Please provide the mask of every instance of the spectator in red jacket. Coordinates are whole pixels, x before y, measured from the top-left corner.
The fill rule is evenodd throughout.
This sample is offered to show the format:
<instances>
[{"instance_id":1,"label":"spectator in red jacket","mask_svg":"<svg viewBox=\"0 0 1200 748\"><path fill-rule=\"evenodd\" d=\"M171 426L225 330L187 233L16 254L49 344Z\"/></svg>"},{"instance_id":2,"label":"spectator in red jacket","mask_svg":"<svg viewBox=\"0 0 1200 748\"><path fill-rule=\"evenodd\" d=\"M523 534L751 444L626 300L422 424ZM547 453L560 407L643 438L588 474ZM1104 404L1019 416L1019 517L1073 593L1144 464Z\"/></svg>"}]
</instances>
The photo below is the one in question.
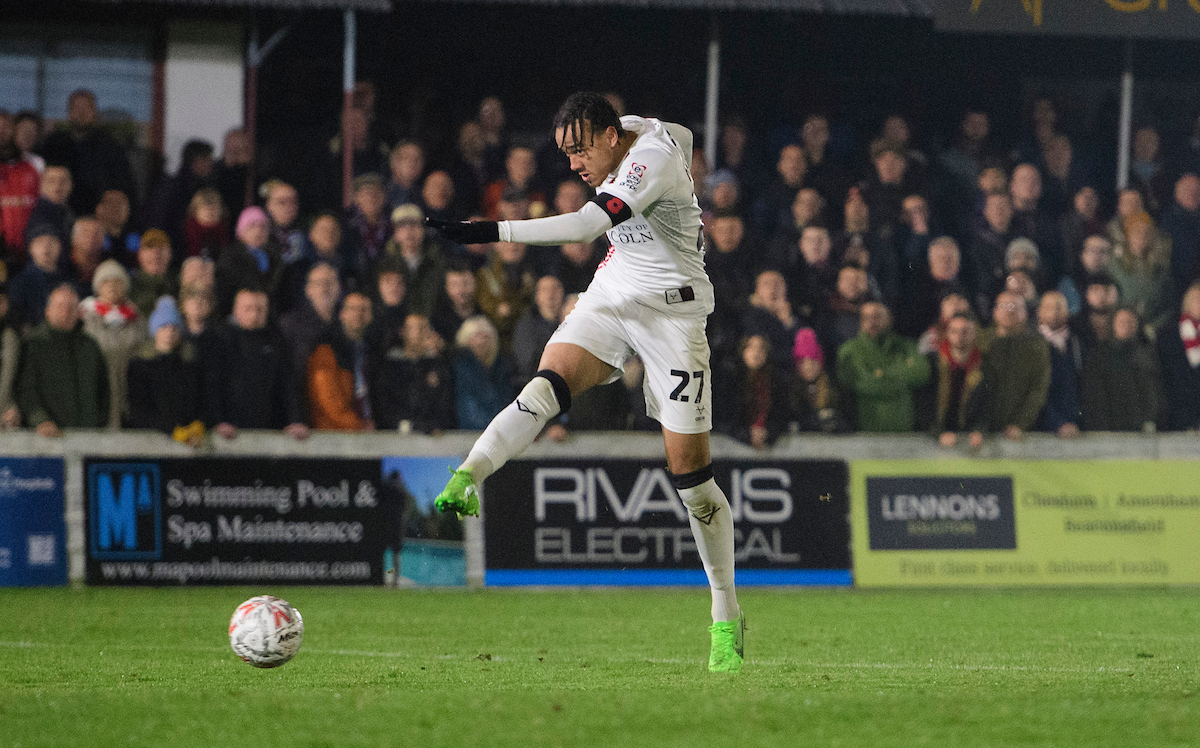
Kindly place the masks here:
<instances>
[{"instance_id":1,"label":"spectator in red jacket","mask_svg":"<svg viewBox=\"0 0 1200 748\"><path fill-rule=\"evenodd\" d=\"M0 248L6 261L23 260L26 248L25 231L31 214L39 196L40 177L35 167L24 159L14 149L9 153L0 155Z\"/></svg>"}]
</instances>

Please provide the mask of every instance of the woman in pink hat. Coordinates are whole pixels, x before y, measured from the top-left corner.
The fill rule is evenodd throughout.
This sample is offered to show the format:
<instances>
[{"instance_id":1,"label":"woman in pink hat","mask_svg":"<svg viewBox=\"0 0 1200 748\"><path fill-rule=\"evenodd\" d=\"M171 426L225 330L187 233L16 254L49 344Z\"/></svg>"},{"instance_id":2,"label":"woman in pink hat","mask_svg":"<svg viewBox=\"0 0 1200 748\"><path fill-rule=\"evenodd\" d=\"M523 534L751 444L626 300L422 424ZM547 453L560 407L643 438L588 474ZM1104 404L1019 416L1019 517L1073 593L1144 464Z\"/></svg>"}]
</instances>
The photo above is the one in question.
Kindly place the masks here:
<instances>
[{"instance_id":1,"label":"woman in pink hat","mask_svg":"<svg viewBox=\"0 0 1200 748\"><path fill-rule=\"evenodd\" d=\"M809 328L800 328L795 336L792 354L795 367L795 376L791 384L789 398L792 415L798 422L800 431L831 433L841 433L850 429L839 407L840 394L833 380L824 369L824 353L813 330Z\"/></svg>"}]
</instances>

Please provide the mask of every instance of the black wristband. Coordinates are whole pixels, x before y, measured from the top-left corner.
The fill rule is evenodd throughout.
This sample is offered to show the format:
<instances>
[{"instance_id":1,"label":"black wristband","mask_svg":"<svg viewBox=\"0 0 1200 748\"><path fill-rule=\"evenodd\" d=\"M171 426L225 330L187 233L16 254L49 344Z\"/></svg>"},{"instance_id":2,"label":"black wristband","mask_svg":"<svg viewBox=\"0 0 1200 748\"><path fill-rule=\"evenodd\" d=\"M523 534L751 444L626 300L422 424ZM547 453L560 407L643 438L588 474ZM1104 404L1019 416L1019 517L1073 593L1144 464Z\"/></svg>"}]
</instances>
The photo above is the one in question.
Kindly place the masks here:
<instances>
[{"instance_id":1,"label":"black wristband","mask_svg":"<svg viewBox=\"0 0 1200 748\"><path fill-rule=\"evenodd\" d=\"M438 230L445 238L460 244L485 244L499 241L498 223L494 221L462 222L445 221L426 217L426 226Z\"/></svg>"}]
</instances>

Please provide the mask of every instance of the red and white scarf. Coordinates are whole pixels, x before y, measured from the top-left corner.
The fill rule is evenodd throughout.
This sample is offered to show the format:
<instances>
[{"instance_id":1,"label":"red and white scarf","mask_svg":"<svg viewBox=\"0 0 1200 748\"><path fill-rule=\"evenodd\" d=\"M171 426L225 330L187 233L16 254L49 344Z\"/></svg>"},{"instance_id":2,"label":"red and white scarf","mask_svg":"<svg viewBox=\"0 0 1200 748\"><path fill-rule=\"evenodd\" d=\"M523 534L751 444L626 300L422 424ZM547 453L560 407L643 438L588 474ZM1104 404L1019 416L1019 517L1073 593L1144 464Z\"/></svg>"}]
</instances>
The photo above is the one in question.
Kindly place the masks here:
<instances>
[{"instance_id":1,"label":"red and white scarf","mask_svg":"<svg viewBox=\"0 0 1200 748\"><path fill-rule=\"evenodd\" d=\"M137 309L128 303L124 302L112 305L100 301L95 297L88 297L80 303L81 311L86 315L93 315L99 317L109 324L121 324L135 321L138 316Z\"/></svg>"},{"instance_id":2,"label":"red and white scarf","mask_svg":"<svg viewBox=\"0 0 1200 748\"><path fill-rule=\"evenodd\" d=\"M1200 368L1200 320L1184 314L1180 317L1179 328L1187 359L1192 368Z\"/></svg>"}]
</instances>

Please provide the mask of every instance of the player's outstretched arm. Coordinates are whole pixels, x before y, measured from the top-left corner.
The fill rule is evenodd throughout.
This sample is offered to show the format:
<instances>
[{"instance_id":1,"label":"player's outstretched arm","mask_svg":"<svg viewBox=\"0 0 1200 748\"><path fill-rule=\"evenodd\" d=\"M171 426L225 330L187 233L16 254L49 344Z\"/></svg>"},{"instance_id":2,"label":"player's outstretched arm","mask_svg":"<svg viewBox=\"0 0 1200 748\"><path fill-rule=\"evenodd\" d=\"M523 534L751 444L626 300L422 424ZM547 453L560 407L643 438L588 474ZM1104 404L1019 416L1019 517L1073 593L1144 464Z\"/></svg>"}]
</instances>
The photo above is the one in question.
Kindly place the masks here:
<instances>
[{"instance_id":1,"label":"player's outstretched arm","mask_svg":"<svg viewBox=\"0 0 1200 748\"><path fill-rule=\"evenodd\" d=\"M575 242L590 242L604 232L632 216L632 211L622 199L602 192L577 212L558 216L515 221L450 222L427 218L426 225L436 229L446 238L461 244L477 244L505 241L536 245L556 245Z\"/></svg>"}]
</instances>

